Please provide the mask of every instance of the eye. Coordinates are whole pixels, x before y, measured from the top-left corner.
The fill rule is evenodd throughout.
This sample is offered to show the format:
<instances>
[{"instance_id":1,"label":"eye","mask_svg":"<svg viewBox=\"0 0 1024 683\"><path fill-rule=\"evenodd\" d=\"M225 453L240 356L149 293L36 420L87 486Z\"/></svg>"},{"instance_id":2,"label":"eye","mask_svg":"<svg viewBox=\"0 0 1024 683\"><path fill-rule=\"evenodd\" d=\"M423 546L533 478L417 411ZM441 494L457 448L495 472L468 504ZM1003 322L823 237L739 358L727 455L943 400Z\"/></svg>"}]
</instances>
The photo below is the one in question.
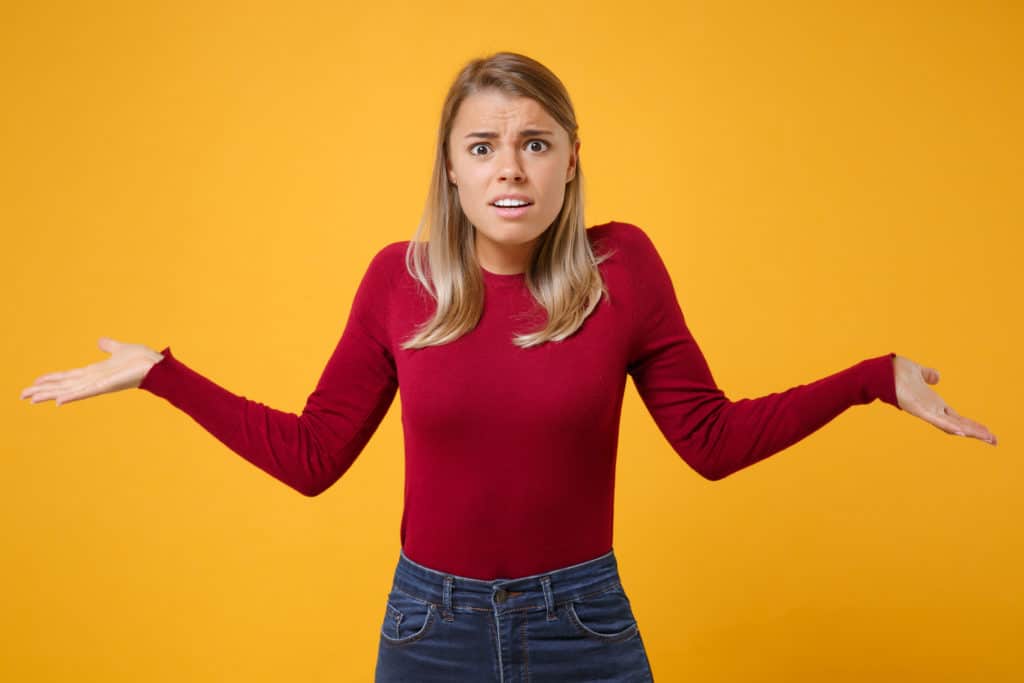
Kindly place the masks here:
<instances>
[{"instance_id":1,"label":"eye","mask_svg":"<svg viewBox=\"0 0 1024 683\"><path fill-rule=\"evenodd\" d=\"M540 139L532 139L525 144L530 145L537 143L544 146L542 150L535 149L532 151L544 151L549 148L550 144L545 141ZM475 150L481 147L490 147L489 143L477 143L470 148L470 154L474 156L481 156L481 154L476 154Z\"/></svg>"}]
</instances>

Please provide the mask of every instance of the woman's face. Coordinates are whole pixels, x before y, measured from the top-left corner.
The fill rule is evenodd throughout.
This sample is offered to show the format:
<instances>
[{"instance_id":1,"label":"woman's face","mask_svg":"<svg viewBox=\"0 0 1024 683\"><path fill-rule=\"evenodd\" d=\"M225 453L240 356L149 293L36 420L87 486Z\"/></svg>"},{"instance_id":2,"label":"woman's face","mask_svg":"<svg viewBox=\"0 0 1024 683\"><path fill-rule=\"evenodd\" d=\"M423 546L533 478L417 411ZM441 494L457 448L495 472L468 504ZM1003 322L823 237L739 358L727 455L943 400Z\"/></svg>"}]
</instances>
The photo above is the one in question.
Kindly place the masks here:
<instances>
[{"instance_id":1,"label":"woman's face","mask_svg":"<svg viewBox=\"0 0 1024 683\"><path fill-rule=\"evenodd\" d=\"M459 107L448 142L448 177L457 187L461 208L476 229L475 251L480 265L489 271L504 274L525 272L538 237L554 222L562 207L566 183L574 178L580 142L570 147L568 134L536 101L525 97L513 97L496 90L488 90L468 96ZM519 195L531 204L521 209L501 209L492 204L503 195Z\"/></svg>"}]
</instances>

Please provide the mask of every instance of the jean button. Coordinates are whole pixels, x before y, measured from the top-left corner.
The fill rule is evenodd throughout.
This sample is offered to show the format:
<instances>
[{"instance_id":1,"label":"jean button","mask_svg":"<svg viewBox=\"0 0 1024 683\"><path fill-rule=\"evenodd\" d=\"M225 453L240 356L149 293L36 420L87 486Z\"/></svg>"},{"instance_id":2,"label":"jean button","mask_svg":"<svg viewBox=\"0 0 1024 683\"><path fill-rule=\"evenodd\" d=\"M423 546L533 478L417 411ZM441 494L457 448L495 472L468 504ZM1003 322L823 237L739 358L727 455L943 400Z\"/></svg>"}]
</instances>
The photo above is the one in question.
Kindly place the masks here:
<instances>
[{"instance_id":1,"label":"jean button","mask_svg":"<svg viewBox=\"0 0 1024 683\"><path fill-rule=\"evenodd\" d=\"M495 601L500 604L505 602L507 598L507 591L504 589L498 589L495 594Z\"/></svg>"}]
</instances>

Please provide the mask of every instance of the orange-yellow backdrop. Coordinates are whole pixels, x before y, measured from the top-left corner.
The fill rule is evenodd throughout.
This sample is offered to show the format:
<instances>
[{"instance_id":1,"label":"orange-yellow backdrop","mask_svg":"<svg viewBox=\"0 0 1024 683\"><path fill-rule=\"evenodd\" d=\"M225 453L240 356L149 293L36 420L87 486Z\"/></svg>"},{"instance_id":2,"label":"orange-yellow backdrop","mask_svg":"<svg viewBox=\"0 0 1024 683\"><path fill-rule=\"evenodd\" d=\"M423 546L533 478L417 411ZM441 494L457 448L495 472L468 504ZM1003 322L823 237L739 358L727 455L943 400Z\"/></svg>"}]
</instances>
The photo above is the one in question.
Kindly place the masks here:
<instances>
[{"instance_id":1,"label":"orange-yellow backdrop","mask_svg":"<svg viewBox=\"0 0 1024 683\"><path fill-rule=\"evenodd\" d=\"M563 78L579 113L590 225L618 218L647 229L670 268L683 309L720 385L733 400L787 389L891 350L941 371L938 392L958 411L990 426L1000 445L950 436L881 402L852 408L800 443L719 483L704 481L671 450L628 383L620 444L614 545L658 681L1021 680L1024 619L1019 391L1022 146L1022 7L1016 3L640 3L527 2L492 7L473 3L23 3L8 8L0 33L3 85L3 304L4 468L0 679L15 681L370 681L397 546L404 480L399 399L351 470L323 496L307 499L248 464L163 400L136 389L69 404L15 402L38 374L100 361L99 336L173 349L185 363L233 391L283 410L299 411L341 333L356 285L373 253L387 242L411 238L425 197L440 103L450 81L466 60L505 48L534 56Z\"/></svg>"}]
</instances>

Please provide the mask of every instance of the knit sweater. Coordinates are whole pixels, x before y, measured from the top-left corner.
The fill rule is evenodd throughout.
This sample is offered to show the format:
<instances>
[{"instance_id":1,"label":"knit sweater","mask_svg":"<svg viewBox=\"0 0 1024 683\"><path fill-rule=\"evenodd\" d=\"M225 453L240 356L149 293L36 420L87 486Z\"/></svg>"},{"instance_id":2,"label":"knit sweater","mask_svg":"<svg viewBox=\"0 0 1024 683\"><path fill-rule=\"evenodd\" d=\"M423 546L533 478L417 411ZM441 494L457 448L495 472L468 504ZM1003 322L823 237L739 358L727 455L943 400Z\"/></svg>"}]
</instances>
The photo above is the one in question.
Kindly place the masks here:
<instances>
[{"instance_id":1,"label":"knit sweater","mask_svg":"<svg viewBox=\"0 0 1024 683\"><path fill-rule=\"evenodd\" d=\"M139 387L169 401L238 455L304 495L315 496L329 488L353 465L391 406L399 387L404 443L405 480L400 542L408 558L442 572L484 580L532 575L596 558L612 548L615 470L622 401L628 375L661 433L687 465L707 480L719 480L768 457L807 437L851 406L879 400L897 407L892 352L868 359L813 382L756 398L729 399L717 385L682 313L667 268L648 235L636 225L614 221L586 230L595 253L612 255L598 266L608 292L579 329L566 339L524 349L512 344L512 334L539 329L547 313L532 299L523 274L495 274L481 268L485 286L483 316L470 332L444 345L404 351L399 345L433 312L435 303L404 266L407 241L389 243L375 254L360 281L343 332L301 414L278 410L227 390L184 364L166 347Z\"/></svg>"}]
</instances>

